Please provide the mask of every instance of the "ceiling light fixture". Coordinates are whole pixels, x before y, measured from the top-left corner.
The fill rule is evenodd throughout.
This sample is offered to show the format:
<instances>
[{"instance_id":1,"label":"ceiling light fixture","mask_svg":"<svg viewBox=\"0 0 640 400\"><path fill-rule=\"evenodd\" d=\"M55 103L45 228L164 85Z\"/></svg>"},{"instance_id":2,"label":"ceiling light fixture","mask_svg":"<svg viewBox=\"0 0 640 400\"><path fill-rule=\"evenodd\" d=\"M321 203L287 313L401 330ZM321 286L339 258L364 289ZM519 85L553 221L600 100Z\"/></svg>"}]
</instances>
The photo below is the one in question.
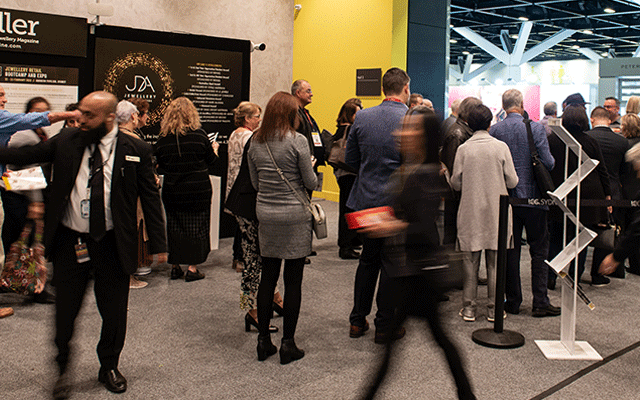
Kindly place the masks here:
<instances>
[{"instance_id":1,"label":"ceiling light fixture","mask_svg":"<svg viewBox=\"0 0 640 400\"><path fill-rule=\"evenodd\" d=\"M610 13L608 14L615 13L615 10L609 7L605 8L603 11L606 13Z\"/></svg>"},{"instance_id":2,"label":"ceiling light fixture","mask_svg":"<svg viewBox=\"0 0 640 400\"><path fill-rule=\"evenodd\" d=\"M463 51L462 54L467 55L471 54L470 53L469 51Z\"/></svg>"},{"instance_id":3,"label":"ceiling light fixture","mask_svg":"<svg viewBox=\"0 0 640 400\"><path fill-rule=\"evenodd\" d=\"M513 34L509 36L514 39L518 39L519 35L518 37L518 34Z\"/></svg>"},{"instance_id":4,"label":"ceiling light fixture","mask_svg":"<svg viewBox=\"0 0 640 400\"><path fill-rule=\"evenodd\" d=\"M581 47L577 45L574 45L570 47L573 49L578 49Z\"/></svg>"},{"instance_id":5,"label":"ceiling light fixture","mask_svg":"<svg viewBox=\"0 0 640 400\"><path fill-rule=\"evenodd\" d=\"M519 20L524 21L528 21L530 20L526 17L522 16L518 18Z\"/></svg>"},{"instance_id":6,"label":"ceiling light fixture","mask_svg":"<svg viewBox=\"0 0 640 400\"><path fill-rule=\"evenodd\" d=\"M456 43L459 42L455 39L450 39L450 43Z\"/></svg>"},{"instance_id":7,"label":"ceiling light fixture","mask_svg":"<svg viewBox=\"0 0 640 400\"><path fill-rule=\"evenodd\" d=\"M588 30L583 30L583 33L588 34L593 34L593 32L594 31L590 30L586 29Z\"/></svg>"}]
</instances>

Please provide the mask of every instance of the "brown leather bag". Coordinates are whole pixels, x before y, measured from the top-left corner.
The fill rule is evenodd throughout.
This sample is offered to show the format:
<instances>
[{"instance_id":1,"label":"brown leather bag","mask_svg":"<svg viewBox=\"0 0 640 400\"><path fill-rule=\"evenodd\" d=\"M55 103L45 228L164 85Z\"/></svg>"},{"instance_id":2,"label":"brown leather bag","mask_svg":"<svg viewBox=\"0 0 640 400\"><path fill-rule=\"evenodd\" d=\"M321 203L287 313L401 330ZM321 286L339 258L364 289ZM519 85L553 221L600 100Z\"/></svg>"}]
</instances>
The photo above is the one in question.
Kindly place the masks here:
<instances>
[{"instance_id":1,"label":"brown leather bag","mask_svg":"<svg viewBox=\"0 0 640 400\"><path fill-rule=\"evenodd\" d=\"M333 141L329 153L327 160L328 164L335 168L341 169L348 172L357 173L357 171L346 163L345 160L346 146L348 135L351 129L351 125L346 128L343 138Z\"/></svg>"}]
</instances>

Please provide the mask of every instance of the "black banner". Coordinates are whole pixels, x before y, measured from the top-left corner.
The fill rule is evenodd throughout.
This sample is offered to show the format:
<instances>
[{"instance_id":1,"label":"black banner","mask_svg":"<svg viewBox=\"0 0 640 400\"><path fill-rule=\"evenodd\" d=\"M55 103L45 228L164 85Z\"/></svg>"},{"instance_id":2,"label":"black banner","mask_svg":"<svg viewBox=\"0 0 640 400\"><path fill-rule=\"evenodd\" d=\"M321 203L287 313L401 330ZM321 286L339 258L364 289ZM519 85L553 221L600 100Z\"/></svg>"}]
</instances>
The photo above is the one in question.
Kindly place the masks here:
<instances>
[{"instance_id":1,"label":"black banner","mask_svg":"<svg viewBox=\"0 0 640 400\"><path fill-rule=\"evenodd\" d=\"M0 50L21 52L80 57L86 57L87 45L87 20L82 18L63 16L0 8Z\"/></svg>"},{"instance_id":2,"label":"black banner","mask_svg":"<svg viewBox=\"0 0 640 400\"><path fill-rule=\"evenodd\" d=\"M208 132L219 132L218 142L224 142L234 128L232 111L242 99L242 71L243 61L241 52L196 48L102 38L97 37L96 43L95 78L94 85L97 90L103 89L113 93L120 99L135 97L147 100L150 104L149 119L148 123L157 130L165 110L171 101L177 97L184 96L192 100L198 111L204 129Z\"/></svg>"}]
</instances>

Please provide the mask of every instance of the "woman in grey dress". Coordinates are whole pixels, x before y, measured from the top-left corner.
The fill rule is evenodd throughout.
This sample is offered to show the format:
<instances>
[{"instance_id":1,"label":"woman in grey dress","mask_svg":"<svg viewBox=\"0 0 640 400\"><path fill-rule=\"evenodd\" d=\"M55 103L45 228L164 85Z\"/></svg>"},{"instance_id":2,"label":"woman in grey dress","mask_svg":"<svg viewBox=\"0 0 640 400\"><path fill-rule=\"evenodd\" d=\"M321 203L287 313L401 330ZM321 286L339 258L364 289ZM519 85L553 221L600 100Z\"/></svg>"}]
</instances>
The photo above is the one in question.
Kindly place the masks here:
<instances>
[{"instance_id":1,"label":"woman in grey dress","mask_svg":"<svg viewBox=\"0 0 640 400\"><path fill-rule=\"evenodd\" d=\"M316 187L317 181L307 140L303 135L296 132L298 103L293 96L285 92L278 92L269 101L266 107L261 129L254 133L248 155L248 161L252 184L257 191L256 213L259 222L258 235L261 256L263 261L262 274L257 296L259 331L257 352L260 362L277 351L270 338L269 328L274 292L280 273L281 260L285 259L283 276L285 285L283 334L280 356L281 365L304 357L304 351L297 348L294 338L301 302L301 286L305 256L311 253L312 227L312 217L308 207L299 201L307 196L306 191ZM281 177L279 169L296 191L297 196Z\"/></svg>"}]
</instances>

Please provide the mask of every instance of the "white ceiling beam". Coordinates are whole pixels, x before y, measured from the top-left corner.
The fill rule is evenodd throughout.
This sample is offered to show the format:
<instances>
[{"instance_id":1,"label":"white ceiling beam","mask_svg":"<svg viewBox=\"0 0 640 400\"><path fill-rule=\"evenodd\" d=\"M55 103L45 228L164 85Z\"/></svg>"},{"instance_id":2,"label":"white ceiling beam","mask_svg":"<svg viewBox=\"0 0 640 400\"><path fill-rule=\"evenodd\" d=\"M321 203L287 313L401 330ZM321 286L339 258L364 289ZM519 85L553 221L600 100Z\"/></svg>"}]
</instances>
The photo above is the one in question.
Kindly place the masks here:
<instances>
[{"instance_id":1,"label":"white ceiling beam","mask_svg":"<svg viewBox=\"0 0 640 400\"><path fill-rule=\"evenodd\" d=\"M569 29L564 29L552 36L525 52L520 60L520 64L525 63L539 55L572 35L577 31Z\"/></svg>"},{"instance_id":2,"label":"white ceiling beam","mask_svg":"<svg viewBox=\"0 0 640 400\"><path fill-rule=\"evenodd\" d=\"M509 59L509 54L498 47L470 29L465 27L460 28L453 28L456 32L482 49L497 59L501 62L508 65Z\"/></svg>"},{"instance_id":3,"label":"white ceiling beam","mask_svg":"<svg viewBox=\"0 0 640 400\"><path fill-rule=\"evenodd\" d=\"M585 56L591 60L596 61L597 61L603 57L591 49L589 48L579 48L578 51Z\"/></svg>"},{"instance_id":4,"label":"white ceiling beam","mask_svg":"<svg viewBox=\"0 0 640 400\"><path fill-rule=\"evenodd\" d=\"M521 25L519 34L513 51L511 57L511 65L517 66L523 64L521 62L532 27L534 23L527 21Z\"/></svg>"},{"instance_id":5,"label":"white ceiling beam","mask_svg":"<svg viewBox=\"0 0 640 400\"><path fill-rule=\"evenodd\" d=\"M463 75L463 79L464 81L468 81L467 77L470 73L473 59L473 54L468 54L466 57L464 66Z\"/></svg>"},{"instance_id":6,"label":"white ceiling beam","mask_svg":"<svg viewBox=\"0 0 640 400\"><path fill-rule=\"evenodd\" d=\"M484 72L500 64L500 60L494 59L489 62L476 69L465 76L463 77L465 82L469 81L475 78Z\"/></svg>"},{"instance_id":7,"label":"white ceiling beam","mask_svg":"<svg viewBox=\"0 0 640 400\"><path fill-rule=\"evenodd\" d=\"M633 55L633 57L640 57L640 46L638 46L638 47L635 51Z\"/></svg>"},{"instance_id":8,"label":"white ceiling beam","mask_svg":"<svg viewBox=\"0 0 640 400\"><path fill-rule=\"evenodd\" d=\"M462 79L462 73L458 71L456 67L451 66L449 69L449 75L454 78L457 79Z\"/></svg>"}]
</instances>

